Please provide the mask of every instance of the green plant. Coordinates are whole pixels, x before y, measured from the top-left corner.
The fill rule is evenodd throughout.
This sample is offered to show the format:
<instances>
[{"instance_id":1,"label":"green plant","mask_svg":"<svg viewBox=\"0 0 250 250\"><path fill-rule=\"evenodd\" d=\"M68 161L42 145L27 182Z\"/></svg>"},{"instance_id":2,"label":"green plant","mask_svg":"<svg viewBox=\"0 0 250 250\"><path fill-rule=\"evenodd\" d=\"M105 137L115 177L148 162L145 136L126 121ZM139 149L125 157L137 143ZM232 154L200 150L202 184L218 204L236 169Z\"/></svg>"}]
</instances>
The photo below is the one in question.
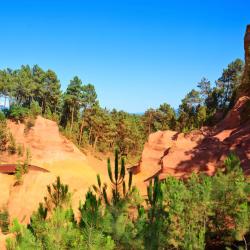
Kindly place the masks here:
<instances>
[{"instance_id":1,"label":"green plant","mask_svg":"<svg viewBox=\"0 0 250 250\"><path fill-rule=\"evenodd\" d=\"M26 156L24 161L23 168L24 173L27 173L28 172L28 168L30 164L31 160L31 153L29 148L27 148L26 151Z\"/></svg>"},{"instance_id":2,"label":"green plant","mask_svg":"<svg viewBox=\"0 0 250 250\"><path fill-rule=\"evenodd\" d=\"M47 204L47 208L50 209L52 204L53 208L62 207L68 203L70 198L70 194L68 189L68 185L66 185L62 184L59 176L58 176L55 183L52 184L47 186L47 189L49 196L48 198L45 198L45 203Z\"/></svg>"},{"instance_id":3,"label":"green plant","mask_svg":"<svg viewBox=\"0 0 250 250\"><path fill-rule=\"evenodd\" d=\"M146 201L149 207L148 211L147 212L147 223L145 226L144 236L145 242L145 249L158 249L160 246L160 234L163 227L164 219L164 215L165 215L163 207L163 196L162 187L158 177L157 176L154 178L154 182L150 181L149 185L147 188L147 197ZM143 209L144 208L140 207L139 213L143 215L144 214Z\"/></svg>"},{"instance_id":4,"label":"green plant","mask_svg":"<svg viewBox=\"0 0 250 250\"><path fill-rule=\"evenodd\" d=\"M235 170L239 170L241 166L240 160L238 156L234 153L232 152L231 151L225 160L224 163L226 167L226 171L227 173L231 172Z\"/></svg>"},{"instance_id":5,"label":"green plant","mask_svg":"<svg viewBox=\"0 0 250 250\"><path fill-rule=\"evenodd\" d=\"M18 185L22 184L23 171L23 167L19 161L16 166L15 172L16 184Z\"/></svg>"},{"instance_id":6,"label":"green plant","mask_svg":"<svg viewBox=\"0 0 250 250\"><path fill-rule=\"evenodd\" d=\"M85 197L85 202L86 203L82 204L80 202L79 209L81 215L80 226L82 227L86 227L87 225L96 226L101 223L101 200L96 197L91 191L88 191Z\"/></svg>"},{"instance_id":7,"label":"green plant","mask_svg":"<svg viewBox=\"0 0 250 250\"><path fill-rule=\"evenodd\" d=\"M8 234L9 232L9 215L8 210L4 209L0 210L0 228L2 233L4 234Z\"/></svg>"},{"instance_id":8,"label":"green plant","mask_svg":"<svg viewBox=\"0 0 250 250\"><path fill-rule=\"evenodd\" d=\"M132 172L129 172L128 187L129 188L126 187L125 176L126 175L125 160L123 156L121 159L121 165L119 168L119 155L118 150L115 151L114 170L114 175L112 172L110 158L108 159L107 164L108 173L112 188L112 203L115 205L124 198L128 197L129 194L131 190L132 184ZM98 187L94 185L93 187L95 191L99 193L104 199L104 200L108 205L109 203L107 196L107 185L105 184L102 186L100 175L97 175L97 179Z\"/></svg>"},{"instance_id":9,"label":"green plant","mask_svg":"<svg viewBox=\"0 0 250 250\"><path fill-rule=\"evenodd\" d=\"M30 105L30 112L33 117L34 118L35 118L42 113L42 111L41 107L40 107L38 102L33 100Z\"/></svg>"},{"instance_id":10,"label":"green plant","mask_svg":"<svg viewBox=\"0 0 250 250\"><path fill-rule=\"evenodd\" d=\"M39 203L39 207L37 212L39 217L44 220L47 218L48 210L46 207L44 207L43 203Z\"/></svg>"},{"instance_id":11,"label":"green plant","mask_svg":"<svg viewBox=\"0 0 250 250\"><path fill-rule=\"evenodd\" d=\"M5 151L7 147L7 144L9 140L8 135L8 131L7 124L5 120L1 121L0 122L0 151Z\"/></svg>"},{"instance_id":12,"label":"green plant","mask_svg":"<svg viewBox=\"0 0 250 250\"><path fill-rule=\"evenodd\" d=\"M3 113L0 109L0 122L2 122L6 120L6 118L4 112Z\"/></svg>"},{"instance_id":13,"label":"green plant","mask_svg":"<svg viewBox=\"0 0 250 250\"><path fill-rule=\"evenodd\" d=\"M17 122L19 121L22 122L24 121L27 116L28 118L29 113L29 109L25 107L20 106L15 104L11 105L9 110L7 114L9 115L7 116Z\"/></svg>"}]
</instances>

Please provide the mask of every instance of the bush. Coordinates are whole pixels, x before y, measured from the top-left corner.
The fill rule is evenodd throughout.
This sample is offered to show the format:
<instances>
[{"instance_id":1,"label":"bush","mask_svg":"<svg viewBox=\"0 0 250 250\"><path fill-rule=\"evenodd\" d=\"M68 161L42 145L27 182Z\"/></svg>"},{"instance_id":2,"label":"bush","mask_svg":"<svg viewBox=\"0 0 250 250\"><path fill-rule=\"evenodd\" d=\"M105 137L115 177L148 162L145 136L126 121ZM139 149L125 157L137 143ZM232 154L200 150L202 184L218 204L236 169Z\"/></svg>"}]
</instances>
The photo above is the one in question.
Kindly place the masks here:
<instances>
[{"instance_id":1,"label":"bush","mask_svg":"<svg viewBox=\"0 0 250 250\"><path fill-rule=\"evenodd\" d=\"M8 113L7 112L9 118L12 119L17 122L19 121L22 122L28 117L29 113L30 113L28 108L24 107L14 104L15 105L11 105L9 110Z\"/></svg>"},{"instance_id":2,"label":"bush","mask_svg":"<svg viewBox=\"0 0 250 250\"><path fill-rule=\"evenodd\" d=\"M7 146L8 140L8 131L7 124L5 120L1 121L0 122L0 151L5 151Z\"/></svg>"},{"instance_id":3,"label":"bush","mask_svg":"<svg viewBox=\"0 0 250 250\"><path fill-rule=\"evenodd\" d=\"M6 209L2 209L0 212L0 224L1 232L4 234L8 234L9 232L9 214L7 210Z\"/></svg>"},{"instance_id":4,"label":"bush","mask_svg":"<svg viewBox=\"0 0 250 250\"><path fill-rule=\"evenodd\" d=\"M42 111L41 107L40 107L38 102L34 101L32 101L30 107L30 109L31 115L35 118L42 113Z\"/></svg>"},{"instance_id":5,"label":"bush","mask_svg":"<svg viewBox=\"0 0 250 250\"><path fill-rule=\"evenodd\" d=\"M16 185L20 185L22 182L22 178L24 171L23 172L23 167L19 161L18 163L15 170L16 184Z\"/></svg>"},{"instance_id":6,"label":"bush","mask_svg":"<svg viewBox=\"0 0 250 250\"><path fill-rule=\"evenodd\" d=\"M6 120L5 114L1 111L0 112L0 122L2 122Z\"/></svg>"},{"instance_id":7,"label":"bush","mask_svg":"<svg viewBox=\"0 0 250 250\"><path fill-rule=\"evenodd\" d=\"M30 164L31 160L32 156L31 158L31 153L29 148L27 148L26 151L26 155L23 166L23 172L26 173L28 172L28 168Z\"/></svg>"}]
</instances>

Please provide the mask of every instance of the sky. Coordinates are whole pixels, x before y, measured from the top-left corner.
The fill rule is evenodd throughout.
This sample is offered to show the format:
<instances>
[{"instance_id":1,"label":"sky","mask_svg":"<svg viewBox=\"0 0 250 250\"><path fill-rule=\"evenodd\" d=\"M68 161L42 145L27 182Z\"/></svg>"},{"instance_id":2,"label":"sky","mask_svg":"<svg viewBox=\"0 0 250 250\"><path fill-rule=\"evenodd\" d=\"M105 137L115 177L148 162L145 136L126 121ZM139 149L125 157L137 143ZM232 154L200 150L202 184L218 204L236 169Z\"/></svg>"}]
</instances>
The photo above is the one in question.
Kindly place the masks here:
<instances>
[{"instance_id":1,"label":"sky","mask_svg":"<svg viewBox=\"0 0 250 250\"><path fill-rule=\"evenodd\" d=\"M151 107L156 108L162 103L167 102L176 109L187 92L194 88L202 77L206 77L213 83L230 62L237 58L244 58L243 40L246 27L250 22L250 0L205 0L201 1L161 0L117 0L113 1L97 0L32 0L4 1L0 0L0 68L18 68L23 64L33 65L37 64L45 70L51 69L56 72L64 90L75 75L79 76L84 84L91 83L95 86L100 103L102 107L121 109L133 113L142 112Z\"/></svg>"}]
</instances>

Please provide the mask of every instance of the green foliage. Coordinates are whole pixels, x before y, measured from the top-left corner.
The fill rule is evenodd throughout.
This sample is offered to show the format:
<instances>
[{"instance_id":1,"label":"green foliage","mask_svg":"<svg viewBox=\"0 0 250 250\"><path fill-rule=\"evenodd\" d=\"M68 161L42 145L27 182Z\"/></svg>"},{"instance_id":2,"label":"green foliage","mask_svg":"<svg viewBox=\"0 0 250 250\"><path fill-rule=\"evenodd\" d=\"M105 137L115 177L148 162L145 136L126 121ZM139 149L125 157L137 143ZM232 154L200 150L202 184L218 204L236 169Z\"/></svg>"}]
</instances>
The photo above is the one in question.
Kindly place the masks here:
<instances>
[{"instance_id":1,"label":"green foliage","mask_svg":"<svg viewBox=\"0 0 250 250\"><path fill-rule=\"evenodd\" d=\"M161 181L157 177L148 184L147 192L146 205L136 189L132 188L128 196L123 196L122 187L118 188L119 196L116 192L116 184L123 179L124 173L123 165L119 166L119 159L117 153L113 172L109 163L108 169L111 184L112 198L107 204L102 196L103 186L99 175L97 179L96 195L89 190L86 195L84 203L80 203L79 210L80 214L79 221L75 220L74 213L65 200L67 187L58 180L53 184L54 192L49 192L49 199L54 200L54 209L49 210L47 206L40 204L37 212L33 214L30 224L27 228L14 220L10 231L16 236L7 240L7 249L97 249L151 249L222 249L239 248L248 244L246 236L249 232L250 211L249 206L249 186L243 174L237 157L231 153L225 162L226 168L225 172L219 171L212 177L201 175L193 174L185 181L171 177Z\"/></svg>"},{"instance_id":2,"label":"green foliage","mask_svg":"<svg viewBox=\"0 0 250 250\"><path fill-rule=\"evenodd\" d=\"M112 197L111 203L115 206L122 201L128 197L130 193L132 185L132 172L129 172L128 183L128 185L126 185L125 176L126 175L125 160L123 156L121 159L121 166L119 166L119 155L118 150L115 150L114 170L113 174L110 159L108 159L107 164L108 175L111 183L111 187ZM106 184L102 187L101 179L99 175L97 175L97 180L98 186L93 186L94 190L99 193L108 206L110 203L107 197L107 186Z\"/></svg>"},{"instance_id":3,"label":"green foliage","mask_svg":"<svg viewBox=\"0 0 250 250\"><path fill-rule=\"evenodd\" d=\"M52 184L47 186L47 190L49 195L49 197L44 199L48 209L57 208L61 208L69 202L71 196L68 189L68 185L66 185L62 184L59 176L58 176L55 183Z\"/></svg>"},{"instance_id":4,"label":"green foliage","mask_svg":"<svg viewBox=\"0 0 250 250\"><path fill-rule=\"evenodd\" d=\"M30 105L30 112L33 117L36 118L37 116L42 114L42 110L41 107L40 107L38 102L33 100Z\"/></svg>"},{"instance_id":5,"label":"green foliage","mask_svg":"<svg viewBox=\"0 0 250 250\"><path fill-rule=\"evenodd\" d=\"M0 151L5 151L7 148L8 140L9 142L8 131L7 124L5 120L0 120Z\"/></svg>"},{"instance_id":6,"label":"green foliage","mask_svg":"<svg viewBox=\"0 0 250 250\"><path fill-rule=\"evenodd\" d=\"M11 120L12 119L17 122L20 121L20 122L24 122L24 120L28 117L29 113L29 109L25 107L23 107L19 105L13 104L10 108L8 112L8 116Z\"/></svg>"},{"instance_id":7,"label":"green foliage","mask_svg":"<svg viewBox=\"0 0 250 250\"><path fill-rule=\"evenodd\" d=\"M249 184L247 183L242 170L240 167L240 162L237 156L230 154L228 158L225 160L226 170L226 175L220 171L213 177L212 182L212 190L211 194L212 204L212 209L213 213L211 217L212 224L209 228L211 240L212 239L217 236L225 244L232 244L236 240L242 240L247 231L249 231L249 222L250 218L249 209L249 203L248 199L249 195Z\"/></svg>"},{"instance_id":8,"label":"green foliage","mask_svg":"<svg viewBox=\"0 0 250 250\"><path fill-rule=\"evenodd\" d=\"M162 103L158 109L153 109L151 108L147 110L144 114L142 119L144 126L145 131L147 135L148 135L153 132L160 130L167 130L171 129L174 130L176 125L176 115L174 110L169 104L165 103Z\"/></svg>"},{"instance_id":9,"label":"green foliage","mask_svg":"<svg viewBox=\"0 0 250 250\"><path fill-rule=\"evenodd\" d=\"M25 159L23 165L23 172L26 173L28 172L28 168L30 164L31 160L32 156L31 158L31 153L29 148L26 149L26 154Z\"/></svg>"},{"instance_id":10,"label":"green foliage","mask_svg":"<svg viewBox=\"0 0 250 250\"><path fill-rule=\"evenodd\" d=\"M82 91L83 91L82 81L76 76L70 81L70 83L67 88L63 98L63 112L62 114L61 125L65 128L69 122L70 126L70 131L71 133L73 129L73 125L74 121L78 118L78 113L80 109L82 106L82 101L83 95Z\"/></svg>"},{"instance_id":11,"label":"green foliage","mask_svg":"<svg viewBox=\"0 0 250 250\"><path fill-rule=\"evenodd\" d=\"M3 234L8 234L9 232L9 214L7 210L5 209L1 209L0 212L0 229Z\"/></svg>"},{"instance_id":12,"label":"green foliage","mask_svg":"<svg viewBox=\"0 0 250 250\"><path fill-rule=\"evenodd\" d=\"M0 111L0 122L4 122L6 119L4 112Z\"/></svg>"},{"instance_id":13,"label":"green foliage","mask_svg":"<svg viewBox=\"0 0 250 250\"><path fill-rule=\"evenodd\" d=\"M22 184L22 179L24 172L23 167L19 161L16 166L15 172L16 184L18 185Z\"/></svg>"},{"instance_id":14,"label":"green foliage","mask_svg":"<svg viewBox=\"0 0 250 250\"><path fill-rule=\"evenodd\" d=\"M147 188L147 202L149 207L147 212L147 216L144 235L144 245L145 249L159 249L162 243L162 247L164 244L164 242L161 242L162 235L161 232L162 231L165 217L165 212L163 208L163 197L162 186L160 182L159 181L158 177L154 177L154 183L150 182L148 187Z\"/></svg>"},{"instance_id":15,"label":"green foliage","mask_svg":"<svg viewBox=\"0 0 250 250\"><path fill-rule=\"evenodd\" d=\"M241 77L243 72L244 66L243 62L239 58L229 64L227 68L223 70L222 74L216 82L214 87L212 87L210 81L203 77L197 85L199 91L194 90L194 89L189 92L182 101L181 105L179 107L178 122L176 128L180 131L189 131L194 129L199 128L204 125L212 125L219 121L216 118L216 113L220 112L224 115L234 104L237 93L241 83ZM222 115L220 119L223 117Z\"/></svg>"}]
</instances>

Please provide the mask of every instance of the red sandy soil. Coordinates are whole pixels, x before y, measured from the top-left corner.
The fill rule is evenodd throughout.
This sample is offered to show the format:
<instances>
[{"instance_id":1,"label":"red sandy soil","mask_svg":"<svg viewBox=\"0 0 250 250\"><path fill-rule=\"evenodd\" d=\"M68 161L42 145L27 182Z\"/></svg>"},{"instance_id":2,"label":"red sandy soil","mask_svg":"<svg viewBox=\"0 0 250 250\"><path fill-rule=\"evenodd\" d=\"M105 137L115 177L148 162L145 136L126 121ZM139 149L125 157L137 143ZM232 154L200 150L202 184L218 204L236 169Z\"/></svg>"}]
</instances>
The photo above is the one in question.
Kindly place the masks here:
<instances>
[{"instance_id":1,"label":"red sandy soil","mask_svg":"<svg viewBox=\"0 0 250 250\"><path fill-rule=\"evenodd\" d=\"M237 102L233 108L221 122L215 128L202 128L201 130L193 131L188 134L178 133L174 131L159 131L150 135L148 140L144 147L141 160L138 167L140 171L137 175L137 179L142 179L146 182L156 175L159 175L160 178L164 178L169 175L175 176L181 178L185 178L193 172L203 172L211 176L215 172L217 167L223 166L223 161L230 151L235 151L240 158L245 173L249 173L250 163L250 121L241 124L241 115L244 109L246 102L250 100L250 97L242 96Z\"/></svg>"}]
</instances>

